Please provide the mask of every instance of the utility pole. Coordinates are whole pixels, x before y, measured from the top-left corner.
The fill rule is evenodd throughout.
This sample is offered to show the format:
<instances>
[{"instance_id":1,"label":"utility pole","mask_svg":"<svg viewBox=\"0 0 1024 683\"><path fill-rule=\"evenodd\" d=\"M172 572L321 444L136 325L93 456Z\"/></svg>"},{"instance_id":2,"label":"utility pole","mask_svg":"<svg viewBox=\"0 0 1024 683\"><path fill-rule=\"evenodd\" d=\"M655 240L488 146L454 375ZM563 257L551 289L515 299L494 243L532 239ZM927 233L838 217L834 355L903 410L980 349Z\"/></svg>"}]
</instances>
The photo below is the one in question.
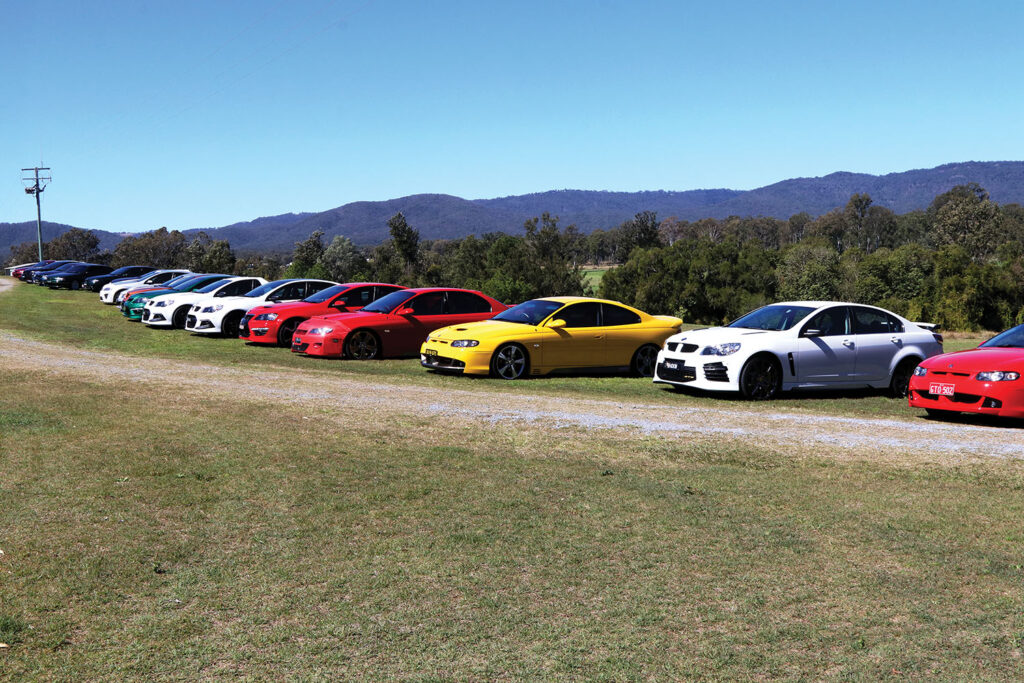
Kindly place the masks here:
<instances>
[{"instance_id":1,"label":"utility pole","mask_svg":"<svg viewBox=\"0 0 1024 683\"><path fill-rule=\"evenodd\" d=\"M37 230L38 260L43 261L41 233L41 210L40 197L46 186L52 179L49 173L51 169L47 167L35 167L31 168L21 168L23 174L30 171L35 175L29 176L23 175L22 182L32 182L33 184L25 187L25 192L30 195L35 195L37 207ZM40 175L41 170L45 173Z\"/></svg>"}]
</instances>

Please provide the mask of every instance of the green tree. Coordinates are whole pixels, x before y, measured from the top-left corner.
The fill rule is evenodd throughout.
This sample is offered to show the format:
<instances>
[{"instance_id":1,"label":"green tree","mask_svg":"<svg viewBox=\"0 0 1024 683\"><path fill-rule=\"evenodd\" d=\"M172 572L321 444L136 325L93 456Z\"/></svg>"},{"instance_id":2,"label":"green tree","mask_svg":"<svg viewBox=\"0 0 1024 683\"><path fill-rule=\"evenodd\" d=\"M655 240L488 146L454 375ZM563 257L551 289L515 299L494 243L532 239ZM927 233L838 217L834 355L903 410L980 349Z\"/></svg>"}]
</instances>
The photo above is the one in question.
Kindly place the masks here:
<instances>
[{"instance_id":1,"label":"green tree","mask_svg":"<svg viewBox=\"0 0 1024 683\"><path fill-rule=\"evenodd\" d=\"M187 260L185 252L187 244L185 236L178 230L168 231L165 226L158 229L124 238L115 248L111 263L115 267L130 265L150 265L157 268L183 267Z\"/></svg>"},{"instance_id":2,"label":"green tree","mask_svg":"<svg viewBox=\"0 0 1024 683\"><path fill-rule=\"evenodd\" d=\"M787 300L830 300L838 297L841 286L839 263L839 253L828 244L806 241L787 249L776 271L780 298Z\"/></svg>"},{"instance_id":3,"label":"green tree","mask_svg":"<svg viewBox=\"0 0 1024 683\"><path fill-rule=\"evenodd\" d=\"M322 230L315 230L306 240L296 243L291 263L286 272L286 277L307 277L320 260L325 250L322 238L324 234Z\"/></svg>"},{"instance_id":4,"label":"green tree","mask_svg":"<svg viewBox=\"0 0 1024 683\"><path fill-rule=\"evenodd\" d=\"M353 281L367 270L367 262L365 257L348 237L337 235L324 251L320 258L319 262L327 278L339 282Z\"/></svg>"},{"instance_id":5,"label":"green tree","mask_svg":"<svg viewBox=\"0 0 1024 683\"><path fill-rule=\"evenodd\" d=\"M399 212L390 218L388 222L389 231L396 251L409 271L414 271L418 265L420 233L410 226L403 214Z\"/></svg>"}]
</instances>

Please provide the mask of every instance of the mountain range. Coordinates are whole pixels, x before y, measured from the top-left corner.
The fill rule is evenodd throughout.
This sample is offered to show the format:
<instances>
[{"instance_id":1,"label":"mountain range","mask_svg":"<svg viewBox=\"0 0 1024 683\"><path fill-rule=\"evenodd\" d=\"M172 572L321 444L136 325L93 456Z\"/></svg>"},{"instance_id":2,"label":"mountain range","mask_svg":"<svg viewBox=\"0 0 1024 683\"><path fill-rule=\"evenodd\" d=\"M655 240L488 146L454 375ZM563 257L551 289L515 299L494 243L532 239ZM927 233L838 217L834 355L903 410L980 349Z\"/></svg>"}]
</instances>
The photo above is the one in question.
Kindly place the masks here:
<instances>
[{"instance_id":1,"label":"mountain range","mask_svg":"<svg viewBox=\"0 0 1024 683\"><path fill-rule=\"evenodd\" d=\"M445 194L420 194L385 201L349 203L323 212L282 214L224 226L201 229L215 239L227 239L237 252L291 252L295 242L303 240L315 230L322 230L328 243L336 234L346 235L357 244L374 245L388 238L387 220L401 211L410 225L419 231L422 239L454 238L497 231L520 233L526 220L546 212L560 217L560 226L575 224L583 233L617 226L640 211L653 210L660 218L673 217L682 220L761 215L784 219L802 211L816 216L845 205L853 193L868 193L876 204L900 213L927 208L935 197L957 185L974 181L986 189L995 203L1024 203L1024 161L951 163L933 168L878 175L837 172L823 177L790 179L748 191L717 189L629 192L562 190L489 199L469 200ZM35 222L0 223L0 255L11 245L35 240ZM110 249L125 235L96 229L102 248ZM71 226L44 222L43 240L51 239ZM200 229L184 230L192 234Z\"/></svg>"}]
</instances>

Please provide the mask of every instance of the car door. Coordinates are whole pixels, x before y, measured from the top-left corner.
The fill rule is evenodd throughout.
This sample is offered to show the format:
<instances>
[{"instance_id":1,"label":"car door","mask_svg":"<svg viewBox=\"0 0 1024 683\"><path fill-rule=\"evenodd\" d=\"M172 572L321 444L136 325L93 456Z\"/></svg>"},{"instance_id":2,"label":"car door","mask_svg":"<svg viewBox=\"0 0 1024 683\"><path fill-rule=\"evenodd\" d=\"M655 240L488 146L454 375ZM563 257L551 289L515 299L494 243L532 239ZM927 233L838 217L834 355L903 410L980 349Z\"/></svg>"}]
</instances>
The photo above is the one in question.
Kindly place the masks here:
<instances>
[{"instance_id":1,"label":"car door","mask_svg":"<svg viewBox=\"0 0 1024 683\"><path fill-rule=\"evenodd\" d=\"M813 384L837 384L850 381L855 371L856 359L856 345L851 331L848 308L844 306L836 306L822 310L801 326L797 343L797 378L800 383Z\"/></svg>"},{"instance_id":2,"label":"car door","mask_svg":"<svg viewBox=\"0 0 1024 683\"><path fill-rule=\"evenodd\" d=\"M602 365L610 367L627 366L631 364L635 351L649 339L650 333L644 329L638 314L626 308L602 302L602 328L606 333L605 356Z\"/></svg>"},{"instance_id":3,"label":"car door","mask_svg":"<svg viewBox=\"0 0 1024 683\"><path fill-rule=\"evenodd\" d=\"M455 290L447 292L446 303L446 312L448 319L444 325L458 325L488 319L494 315L489 302L476 293Z\"/></svg>"},{"instance_id":4,"label":"car door","mask_svg":"<svg viewBox=\"0 0 1024 683\"><path fill-rule=\"evenodd\" d=\"M446 325L445 302L445 291L431 291L418 294L400 306L398 310L412 309L411 313L400 315L396 312L391 315L388 325L381 331L382 342L384 353L389 356L405 355L418 351L420 346L430 332Z\"/></svg>"},{"instance_id":5,"label":"car door","mask_svg":"<svg viewBox=\"0 0 1024 683\"><path fill-rule=\"evenodd\" d=\"M856 360L855 377L857 381L870 382L888 381L893 359L902 347L904 327L899 320L883 311L862 306L850 306L851 317L856 346Z\"/></svg>"},{"instance_id":6,"label":"car door","mask_svg":"<svg viewBox=\"0 0 1024 683\"><path fill-rule=\"evenodd\" d=\"M601 325L601 311L599 302L582 302L568 305L552 314L551 320L564 320L565 326L556 328L547 327L543 328L542 355L543 365L553 368L573 368L604 365L605 361L607 335L605 330Z\"/></svg>"}]
</instances>

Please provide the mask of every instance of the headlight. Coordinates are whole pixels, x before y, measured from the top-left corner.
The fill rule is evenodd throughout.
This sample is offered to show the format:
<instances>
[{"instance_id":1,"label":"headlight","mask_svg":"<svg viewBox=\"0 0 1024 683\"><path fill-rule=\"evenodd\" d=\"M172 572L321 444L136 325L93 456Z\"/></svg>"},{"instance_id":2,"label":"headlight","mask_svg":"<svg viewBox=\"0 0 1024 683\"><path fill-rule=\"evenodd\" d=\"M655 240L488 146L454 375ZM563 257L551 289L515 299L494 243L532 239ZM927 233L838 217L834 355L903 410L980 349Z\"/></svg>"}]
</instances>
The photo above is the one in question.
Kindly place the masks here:
<instances>
[{"instance_id":1,"label":"headlight","mask_svg":"<svg viewBox=\"0 0 1024 683\"><path fill-rule=\"evenodd\" d=\"M458 348L475 347L479 345L479 341L475 340L456 340L451 343L451 347Z\"/></svg>"},{"instance_id":2,"label":"headlight","mask_svg":"<svg viewBox=\"0 0 1024 683\"><path fill-rule=\"evenodd\" d=\"M919 366L915 367L913 371L913 375L919 377L926 376L928 371L925 367L919 365Z\"/></svg>"},{"instance_id":3,"label":"headlight","mask_svg":"<svg viewBox=\"0 0 1024 683\"><path fill-rule=\"evenodd\" d=\"M223 308L223 304L215 304L217 305L208 306L202 309L202 313L211 313L219 311Z\"/></svg>"},{"instance_id":4,"label":"headlight","mask_svg":"<svg viewBox=\"0 0 1024 683\"><path fill-rule=\"evenodd\" d=\"M64 280L64 277L52 277L53 281L58 282L60 282Z\"/></svg>"},{"instance_id":5,"label":"headlight","mask_svg":"<svg viewBox=\"0 0 1024 683\"><path fill-rule=\"evenodd\" d=\"M1020 375L1018 372L1008 371L988 371L986 372L979 372L975 378L979 381L991 382L1008 381L1013 381L1019 379Z\"/></svg>"},{"instance_id":6,"label":"headlight","mask_svg":"<svg viewBox=\"0 0 1024 683\"><path fill-rule=\"evenodd\" d=\"M727 356L736 353L741 347L741 343L726 343L707 347L702 350L701 355Z\"/></svg>"},{"instance_id":7,"label":"headlight","mask_svg":"<svg viewBox=\"0 0 1024 683\"><path fill-rule=\"evenodd\" d=\"M309 330L309 334L318 335L324 335L329 334L334 331L332 327L317 327Z\"/></svg>"},{"instance_id":8,"label":"headlight","mask_svg":"<svg viewBox=\"0 0 1024 683\"><path fill-rule=\"evenodd\" d=\"M173 300L162 299L155 302L153 307L165 307L173 304Z\"/></svg>"},{"instance_id":9,"label":"headlight","mask_svg":"<svg viewBox=\"0 0 1024 683\"><path fill-rule=\"evenodd\" d=\"M275 313L264 313L256 316L255 320L273 321L278 318L279 314Z\"/></svg>"}]
</instances>

